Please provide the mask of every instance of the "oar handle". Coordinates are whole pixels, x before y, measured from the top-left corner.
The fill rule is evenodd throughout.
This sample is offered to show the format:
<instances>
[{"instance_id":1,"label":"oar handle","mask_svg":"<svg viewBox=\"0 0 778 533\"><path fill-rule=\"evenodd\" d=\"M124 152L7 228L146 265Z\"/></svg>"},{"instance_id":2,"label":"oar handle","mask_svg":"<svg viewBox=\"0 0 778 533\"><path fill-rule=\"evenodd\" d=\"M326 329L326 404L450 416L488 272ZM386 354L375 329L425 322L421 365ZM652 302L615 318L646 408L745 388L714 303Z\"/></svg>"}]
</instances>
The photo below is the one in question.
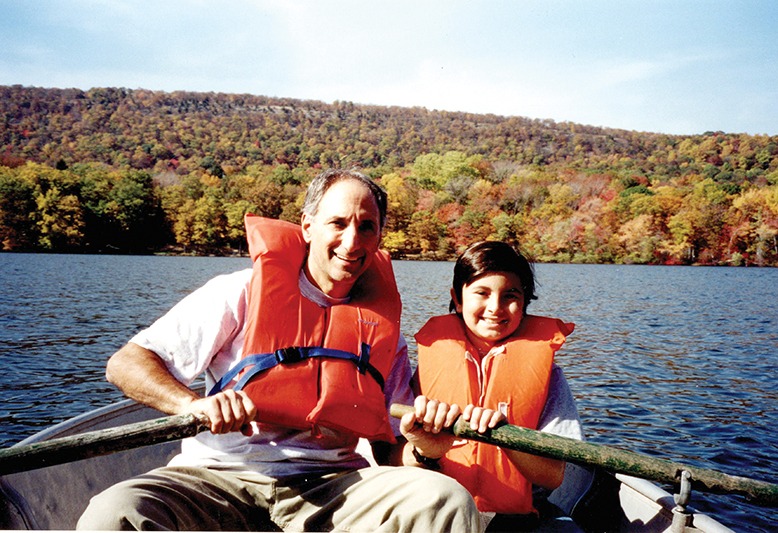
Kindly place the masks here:
<instances>
[{"instance_id":1,"label":"oar handle","mask_svg":"<svg viewBox=\"0 0 778 533\"><path fill-rule=\"evenodd\" d=\"M482 442L506 448L586 466L598 467L616 473L621 473L655 481L674 484L679 482L681 474L684 470L691 474L692 487L698 490L724 494L735 493L744 495L756 503L768 506L778 506L778 485L753 479L725 474L714 470L699 468L603 445L580 441L513 425L505 424L481 434L471 429L469 424L460 417L452 427L452 432L458 437ZM391 404L389 414L400 419L404 414L415 410L411 406Z\"/></svg>"},{"instance_id":2,"label":"oar handle","mask_svg":"<svg viewBox=\"0 0 778 533\"><path fill-rule=\"evenodd\" d=\"M390 415L395 418L402 418L405 414L410 412L414 412L414 407L412 406L394 403L390 405Z\"/></svg>"},{"instance_id":3,"label":"oar handle","mask_svg":"<svg viewBox=\"0 0 778 533\"><path fill-rule=\"evenodd\" d=\"M18 445L0 450L0 476L41 468L154 444L181 439L195 435L201 431L210 427L210 422L204 414L189 414L169 416L151 420L24 445Z\"/></svg>"}]
</instances>

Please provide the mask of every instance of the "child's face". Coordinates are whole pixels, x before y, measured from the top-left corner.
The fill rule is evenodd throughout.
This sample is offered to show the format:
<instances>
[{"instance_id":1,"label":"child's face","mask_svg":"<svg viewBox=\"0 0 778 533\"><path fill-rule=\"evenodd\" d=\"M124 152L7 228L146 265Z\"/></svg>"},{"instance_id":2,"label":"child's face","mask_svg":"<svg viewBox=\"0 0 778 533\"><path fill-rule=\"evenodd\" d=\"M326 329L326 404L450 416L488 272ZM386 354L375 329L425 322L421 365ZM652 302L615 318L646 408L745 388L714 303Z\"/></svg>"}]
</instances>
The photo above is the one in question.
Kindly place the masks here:
<instances>
[{"instance_id":1,"label":"child's face","mask_svg":"<svg viewBox=\"0 0 778 533\"><path fill-rule=\"evenodd\" d=\"M456 309L462 315L468 330L469 336L479 349L490 348L516 331L523 317L524 301L524 295L519 277L515 273L501 272L487 274L465 285L462 292L462 302L458 302L455 295Z\"/></svg>"}]
</instances>

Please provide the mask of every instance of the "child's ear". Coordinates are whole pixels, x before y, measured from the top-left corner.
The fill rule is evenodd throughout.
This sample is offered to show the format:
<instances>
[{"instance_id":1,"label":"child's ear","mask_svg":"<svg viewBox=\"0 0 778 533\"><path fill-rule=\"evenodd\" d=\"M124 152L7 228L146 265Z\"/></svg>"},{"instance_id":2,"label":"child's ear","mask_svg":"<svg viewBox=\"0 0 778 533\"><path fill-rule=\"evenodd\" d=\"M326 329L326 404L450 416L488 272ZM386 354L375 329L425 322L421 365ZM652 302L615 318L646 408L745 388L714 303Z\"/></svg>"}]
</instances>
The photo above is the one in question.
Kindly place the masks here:
<instances>
[{"instance_id":1,"label":"child's ear","mask_svg":"<svg viewBox=\"0 0 778 533\"><path fill-rule=\"evenodd\" d=\"M462 305L459 301L455 290L452 288L450 291L452 301L454 304L456 313L461 314L462 312Z\"/></svg>"}]
</instances>

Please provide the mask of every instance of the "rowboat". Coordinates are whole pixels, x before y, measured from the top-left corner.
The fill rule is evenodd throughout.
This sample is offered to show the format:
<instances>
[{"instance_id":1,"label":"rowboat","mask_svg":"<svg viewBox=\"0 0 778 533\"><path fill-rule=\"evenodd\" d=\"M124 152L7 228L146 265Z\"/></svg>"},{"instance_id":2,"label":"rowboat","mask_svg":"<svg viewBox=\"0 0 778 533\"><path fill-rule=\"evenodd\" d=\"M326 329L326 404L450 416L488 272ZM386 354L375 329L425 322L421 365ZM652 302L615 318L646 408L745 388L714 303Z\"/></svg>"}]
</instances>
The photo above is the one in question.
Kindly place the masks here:
<instances>
[{"instance_id":1,"label":"rowboat","mask_svg":"<svg viewBox=\"0 0 778 533\"><path fill-rule=\"evenodd\" d=\"M72 530L92 495L119 481L166 464L179 450L179 441L166 439L160 442L151 439L152 444L141 446L134 444L120 451L101 453L79 460L62 459L58 464L43 465L41 460L34 469L20 467L18 472L4 474L0 479L0 529L43 529ZM617 531L729 532L733 531L706 514L700 513L691 506L678 504L675 497L650 481L619 473L613 474L598 469L595 476L591 470L568 463L565 483L548 498L576 520L569 521L565 531L578 530L583 531L592 527L602 529L603 519ZM96 434L114 429L147 424L159 417L159 412L129 400L94 410L41 431L8 449L36 448L49 442L64 441L80 435Z\"/></svg>"}]
</instances>

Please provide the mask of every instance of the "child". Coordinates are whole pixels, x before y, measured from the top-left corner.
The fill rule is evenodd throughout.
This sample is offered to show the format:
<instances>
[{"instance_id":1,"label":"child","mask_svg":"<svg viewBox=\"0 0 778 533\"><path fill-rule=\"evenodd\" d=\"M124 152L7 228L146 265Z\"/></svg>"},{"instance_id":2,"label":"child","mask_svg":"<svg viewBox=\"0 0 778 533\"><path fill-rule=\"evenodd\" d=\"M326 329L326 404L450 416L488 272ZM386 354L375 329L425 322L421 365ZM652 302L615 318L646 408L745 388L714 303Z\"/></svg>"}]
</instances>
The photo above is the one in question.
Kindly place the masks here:
<instances>
[{"instance_id":1,"label":"child","mask_svg":"<svg viewBox=\"0 0 778 533\"><path fill-rule=\"evenodd\" d=\"M489 241L472 244L460 257L455 264L451 308L455 313L431 318L416 336L418 347L418 367L415 376L420 395L465 407L463 415L474 430L484 431L504 420L512 424L581 439L581 429L574 400L560 368L554 364L554 355L575 326L557 319L526 315L527 306L536 296L533 270L528 261L508 244ZM504 527L506 518L514 527L535 522L538 514L533 505L533 485L551 490L559 486L564 476L565 463L473 441L457 441L439 461L440 471L453 477L471 491L480 511L498 515L491 526ZM422 457L420 463L431 467L435 458ZM525 515L507 517L499 515Z\"/></svg>"}]
</instances>

